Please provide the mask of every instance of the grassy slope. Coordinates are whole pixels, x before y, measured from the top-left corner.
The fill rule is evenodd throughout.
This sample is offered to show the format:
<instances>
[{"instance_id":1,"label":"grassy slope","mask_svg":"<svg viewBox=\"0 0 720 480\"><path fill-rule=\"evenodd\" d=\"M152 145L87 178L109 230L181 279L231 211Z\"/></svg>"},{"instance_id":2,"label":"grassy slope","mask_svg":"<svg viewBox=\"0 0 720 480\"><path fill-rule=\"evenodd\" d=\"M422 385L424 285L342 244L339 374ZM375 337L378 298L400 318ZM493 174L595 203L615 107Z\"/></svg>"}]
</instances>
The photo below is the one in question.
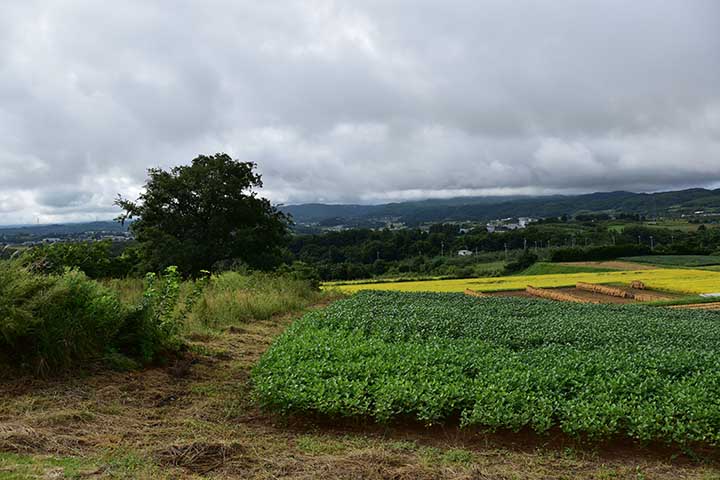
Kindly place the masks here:
<instances>
[{"instance_id":1,"label":"grassy slope","mask_svg":"<svg viewBox=\"0 0 720 480\"><path fill-rule=\"evenodd\" d=\"M581 273L589 273L614 271L614 269L580 265L571 265L554 263L538 262L533 265L521 273L520 275L539 275L558 274Z\"/></svg>"},{"instance_id":2,"label":"grassy slope","mask_svg":"<svg viewBox=\"0 0 720 480\"><path fill-rule=\"evenodd\" d=\"M400 427L368 427L358 424L335 425L295 419L283 420L260 411L250 398L249 371L270 343L294 318L287 315L192 337L194 363L127 373L99 372L85 377L47 381L23 379L12 381L0 380L0 479L49 478L195 478L316 478L511 479L642 478L665 479L717 479L720 471L715 461L678 457L674 452L615 444L586 446L554 435L536 438L522 434L486 434L476 431L458 431L450 428L429 430Z\"/></svg>"}]
</instances>

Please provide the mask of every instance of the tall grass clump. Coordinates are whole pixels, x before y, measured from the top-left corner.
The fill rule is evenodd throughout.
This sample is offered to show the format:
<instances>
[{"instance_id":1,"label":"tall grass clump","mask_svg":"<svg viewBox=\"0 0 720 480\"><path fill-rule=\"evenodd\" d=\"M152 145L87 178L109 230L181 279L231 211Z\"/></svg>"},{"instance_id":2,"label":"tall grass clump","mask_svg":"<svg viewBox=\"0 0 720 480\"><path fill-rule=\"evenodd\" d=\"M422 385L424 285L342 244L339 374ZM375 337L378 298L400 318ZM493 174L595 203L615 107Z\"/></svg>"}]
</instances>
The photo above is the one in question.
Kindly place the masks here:
<instances>
[{"instance_id":1,"label":"tall grass clump","mask_svg":"<svg viewBox=\"0 0 720 480\"><path fill-rule=\"evenodd\" d=\"M255 272L251 273L225 272L211 278L190 316L189 321L199 326L212 327L219 327L256 320L265 320L277 314L298 311L336 295L334 292L319 290L306 280L289 276Z\"/></svg>"},{"instance_id":2,"label":"tall grass clump","mask_svg":"<svg viewBox=\"0 0 720 480\"><path fill-rule=\"evenodd\" d=\"M146 278L141 298L136 302L123 302L117 291L89 278L78 270L68 270L60 274L43 275L31 271L14 262L0 262L0 364L22 369L28 369L42 375L70 369L106 357L128 357L141 363L154 362L181 348L182 344L178 334L182 324L202 292L203 281L193 282L184 302L179 302L180 278L175 267L170 267L160 276L151 274Z\"/></svg>"},{"instance_id":3,"label":"tall grass clump","mask_svg":"<svg viewBox=\"0 0 720 480\"><path fill-rule=\"evenodd\" d=\"M86 361L105 349L123 326L128 310L118 299L114 292L89 279L80 271L69 271L60 275L45 276L34 274L14 263L0 262L0 359L10 364L31 366L40 373L67 368L76 363Z\"/></svg>"}]
</instances>

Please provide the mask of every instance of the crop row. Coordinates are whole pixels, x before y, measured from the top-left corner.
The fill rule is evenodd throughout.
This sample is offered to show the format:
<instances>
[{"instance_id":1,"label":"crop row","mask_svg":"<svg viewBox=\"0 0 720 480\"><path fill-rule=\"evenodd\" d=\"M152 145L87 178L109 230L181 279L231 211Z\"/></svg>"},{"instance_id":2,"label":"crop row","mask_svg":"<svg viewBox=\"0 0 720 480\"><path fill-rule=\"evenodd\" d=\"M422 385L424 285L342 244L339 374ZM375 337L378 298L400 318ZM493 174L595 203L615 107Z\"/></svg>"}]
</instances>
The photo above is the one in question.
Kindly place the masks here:
<instances>
[{"instance_id":1,"label":"crop row","mask_svg":"<svg viewBox=\"0 0 720 480\"><path fill-rule=\"evenodd\" d=\"M463 425L517 429L528 427L542 433L555 426L570 434L604 437L620 434L643 440L720 444L720 346L720 315L712 312L678 311L649 307L569 304L514 298L473 298L458 294L426 293L363 292L320 311L310 313L293 324L268 351L254 371L255 388L264 405L286 412L310 412L333 416L361 416L383 421L408 418L431 424L459 417Z\"/></svg>"},{"instance_id":2,"label":"crop row","mask_svg":"<svg viewBox=\"0 0 720 480\"><path fill-rule=\"evenodd\" d=\"M392 283L377 283L344 285L337 287L350 294L365 289L409 292L420 291L445 292L461 292L467 289L484 292L525 289L528 284L540 288L569 287L579 282L594 283L629 283L635 280L643 281L648 288L692 294L720 292L720 272L692 269L651 269L653 270L597 272L588 272L569 274L525 275L469 279L436 280Z\"/></svg>"}]
</instances>

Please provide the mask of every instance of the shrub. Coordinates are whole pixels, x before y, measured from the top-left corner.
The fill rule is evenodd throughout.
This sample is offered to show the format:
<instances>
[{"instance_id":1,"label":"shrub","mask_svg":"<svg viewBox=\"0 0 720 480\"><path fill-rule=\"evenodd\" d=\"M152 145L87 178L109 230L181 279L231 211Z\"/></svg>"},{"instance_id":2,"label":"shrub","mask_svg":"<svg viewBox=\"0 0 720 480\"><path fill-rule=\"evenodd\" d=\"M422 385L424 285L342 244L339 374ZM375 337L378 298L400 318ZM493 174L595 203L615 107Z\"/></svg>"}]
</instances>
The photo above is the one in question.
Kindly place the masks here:
<instances>
[{"instance_id":1,"label":"shrub","mask_svg":"<svg viewBox=\"0 0 720 480\"><path fill-rule=\"evenodd\" d=\"M119 277L128 275L138 261L135 250L129 247L121 256L113 255L111 251L112 245L110 241L59 243L36 246L26 251L21 258L22 264L28 267L34 272L46 274L62 274L66 268L77 268L91 278Z\"/></svg>"},{"instance_id":2,"label":"shrub","mask_svg":"<svg viewBox=\"0 0 720 480\"><path fill-rule=\"evenodd\" d=\"M506 264L505 269L505 274L510 274L519 272L524 270L528 268L534 264L538 261L538 256L526 250L522 254L522 255L515 260Z\"/></svg>"},{"instance_id":3,"label":"shrub","mask_svg":"<svg viewBox=\"0 0 720 480\"><path fill-rule=\"evenodd\" d=\"M0 345L6 361L18 365L30 365L40 373L67 368L73 364L86 361L96 356L106 348L124 324L127 311L112 291L90 280L82 272L70 271L63 274L44 277L32 273L14 264L2 262L0 266Z\"/></svg>"},{"instance_id":4,"label":"shrub","mask_svg":"<svg viewBox=\"0 0 720 480\"><path fill-rule=\"evenodd\" d=\"M44 374L67 369L102 357L124 355L146 362L158 360L162 354L179 348L181 344L178 335L179 325L187 315L199 293L189 295L184 306L178 306L179 277L175 269L169 268L162 277L148 276L142 302L133 307L120 301L117 292L91 279L78 270L69 270L57 275L42 275L32 272L16 263L0 262L0 362L19 367L31 367L36 373Z\"/></svg>"}]
</instances>

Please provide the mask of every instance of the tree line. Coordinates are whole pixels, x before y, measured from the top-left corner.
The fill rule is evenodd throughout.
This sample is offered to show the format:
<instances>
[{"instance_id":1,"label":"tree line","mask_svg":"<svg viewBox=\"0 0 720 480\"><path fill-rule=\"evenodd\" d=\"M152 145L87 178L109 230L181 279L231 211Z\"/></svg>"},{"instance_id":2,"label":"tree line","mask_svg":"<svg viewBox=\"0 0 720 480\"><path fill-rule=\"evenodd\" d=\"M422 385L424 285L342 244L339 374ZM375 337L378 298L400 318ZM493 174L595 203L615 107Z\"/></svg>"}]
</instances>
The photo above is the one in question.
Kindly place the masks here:
<instances>
[{"instance_id":1,"label":"tree line","mask_svg":"<svg viewBox=\"0 0 720 480\"><path fill-rule=\"evenodd\" d=\"M386 275L411 275L473 276L478 274L478 263L503 262L528 263L527 251L548 256L553 250L555 258L582 258L584 251L603 246L615 246L603 254L628 252L617 246L640 246L656 253L707 254L720 250L720 229L708 229L702 226L695 232L642 226L636 214L619 215L628 224L620 230L608 227L609 215L587 214L544 219L524 229L489 233L485 227L461 228L460 224L434 224L427 229L383 230L359 229L311 235L291 235L292 219L257 193L263 184L255 163L237 161L222 152L211 156L201 155L188 164L167 170L150 168L143 193L135 200L118 197L116 204L123 210L117 221L129 222L135 241L119 252L108 242L46 245L32 249L23 256L23 263L42 273L59 273L66 267L77 267L91 277L115 277L158 272L175 265L184 277L197 277L203 270L219 271L243 268L268 271L278 270L320 280L344 280ZM474 254L469 257L457 257L458 250L468 250ZM556 251L569 250L564 257Z\"/></svg>"}]
</instances>

